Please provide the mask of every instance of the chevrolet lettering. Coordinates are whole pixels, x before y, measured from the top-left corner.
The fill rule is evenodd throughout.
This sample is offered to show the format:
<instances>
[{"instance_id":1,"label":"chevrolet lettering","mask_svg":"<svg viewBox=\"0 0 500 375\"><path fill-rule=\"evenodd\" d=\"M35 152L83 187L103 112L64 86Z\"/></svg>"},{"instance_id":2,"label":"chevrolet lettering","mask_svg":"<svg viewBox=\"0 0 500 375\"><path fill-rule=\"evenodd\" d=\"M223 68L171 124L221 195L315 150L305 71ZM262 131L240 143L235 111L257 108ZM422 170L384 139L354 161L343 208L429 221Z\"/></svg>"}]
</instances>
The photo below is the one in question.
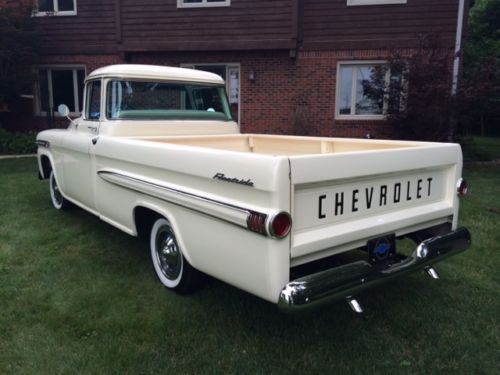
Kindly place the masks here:
<instances>
[{"instance_id":1,"label":"chevrolet lettering","mask_svg":"<svg viewBox=\"0 0 500 375\"><path fill-rule=\"evenodd\" d=\"M318 196L318 219L328 219L329 216L341 216L356 213L360 214L370 210L385 209L389 209L395 206L408 206L413 204L417 204L434 199L436 194L433 195L433 181L435 177L422 177L387 183L374 184L370 186L362 185L350 190L343 191L337 189L326 192Z\"/></svg>"},{"instance_id":2,"label":"chevrolet lettering","mask_svg":"<svg viewBox=\"0 0 500 375\"><path fill-rule=\"evenodd\" d=\"M409 272L424 271L433 278L439 277L434 264L469 248L471 239L468 229L458 227L459 200L467 193L467 184L462 178L462 153L459 145L448 143L252 134L242 134L232 115L223 79L215 74L189 69L128 64L103 67L90 73L85 79L82 116L71 120L67 128L47 130L37 134L39 177L48 181L50 199L54 208L62 211L76 205L130 235L147 237L152 268L162 286L179 293L191 293L201 286L204 273L275 304L284 311L290 312L313 308L337 300L346 300L355 312L363 311L356 295L361 291L399 277L402 283ZM404 255L399 250L399 240L406 238L415 241L414 252ZM58 109L64 118L70 111L61 104ZM74 217L74 210L60 213ZM77 215L73 220L85 220L85 216Z\"/></svg>"}]
</instances>

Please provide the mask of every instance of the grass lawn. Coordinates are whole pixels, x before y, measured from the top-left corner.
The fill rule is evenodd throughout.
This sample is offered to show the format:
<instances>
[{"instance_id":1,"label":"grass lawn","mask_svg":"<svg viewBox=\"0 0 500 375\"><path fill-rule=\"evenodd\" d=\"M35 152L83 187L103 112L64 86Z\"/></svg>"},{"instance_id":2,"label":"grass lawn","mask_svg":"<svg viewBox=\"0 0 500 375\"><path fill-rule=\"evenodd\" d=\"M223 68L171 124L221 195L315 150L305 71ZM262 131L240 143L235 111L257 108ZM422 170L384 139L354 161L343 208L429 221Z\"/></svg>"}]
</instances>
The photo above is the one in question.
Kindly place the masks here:
<instances>
[{"instance_id":1,"label":"grass lawn","mask_svg":"<svg viewBox=\"0 0 500 375\"><path fill-rule=\"evenodd\" d=\"M492 159L495 160L500 160L500 138L488 137L482 137L476 136L473 138L476 146Z\"/></svg>"},{"instance_id":2,"label":"grass lawn","mask_svg":"<svg viewBox=\"0 0 500 375\"><path fill-rule=\"evenodd\" d=\"M465 161L481 161L496 160L500 160L500 138L490 137L485 137L475 136L464 140L462 147Z\"/></svg>"},{"instance_id":3,"label":"grass lawn","mask_svg":"<svg viewBox=\"0 0 500 375\"><path fill-rule=\"evenodd\" d=\"M146 244L115 229L82 210L59 212L51 208L47 181L38 181L35 159L0 160L0 374L116 373L121 374L157 373L230 373L234 374L277 373L332 374L336 373L389 374L406 373L421 374L434 373L489 374L498 373L500 366L500 169L496 167L473 167L464 172L471 186L469 196L462 202L461 223L472 231L474 248L437 265L442 277L438 282L418 273L359 295L359 299L367 312L363 317L357 316L342 302L299 316L283 315L271 304L217 281L212 281L196 294L185 297L166 291L155 278Z\"/></svg>"}]
</instances>

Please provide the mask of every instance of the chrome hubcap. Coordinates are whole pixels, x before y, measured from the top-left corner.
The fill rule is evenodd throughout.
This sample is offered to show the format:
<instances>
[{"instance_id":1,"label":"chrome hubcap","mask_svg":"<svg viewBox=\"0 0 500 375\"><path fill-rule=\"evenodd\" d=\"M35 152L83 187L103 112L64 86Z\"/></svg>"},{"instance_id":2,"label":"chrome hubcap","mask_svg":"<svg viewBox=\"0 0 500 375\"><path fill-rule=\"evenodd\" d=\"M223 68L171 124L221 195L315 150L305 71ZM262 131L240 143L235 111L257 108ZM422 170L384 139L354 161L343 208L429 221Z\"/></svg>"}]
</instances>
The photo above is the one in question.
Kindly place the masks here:
<instances>
[{"instance_id":1,"label":"chrome hubcap","mask_svg":"<svg viewBox=\"0 0 500 375\"><path fill-rule=\"evenodd\" d=\"M160 268L164 276L171 280L175 280L180 274L182 265L182 258L174 235L170 227L164 227L158 231L155 244L156 246L156 253Z\"/></svg>"},{"instance_id":2,"label":"chrome hubcap","mask_svg":"<svg viewBox=\"0 0 500 375\"><path fill-rule=\"evenodd\" d=\"M59 205L62 203L62 199L63 199L62 195L55 180L55 177L52 177L51 181L51 185L55 202Z\"/></svg>"}]
</instances>

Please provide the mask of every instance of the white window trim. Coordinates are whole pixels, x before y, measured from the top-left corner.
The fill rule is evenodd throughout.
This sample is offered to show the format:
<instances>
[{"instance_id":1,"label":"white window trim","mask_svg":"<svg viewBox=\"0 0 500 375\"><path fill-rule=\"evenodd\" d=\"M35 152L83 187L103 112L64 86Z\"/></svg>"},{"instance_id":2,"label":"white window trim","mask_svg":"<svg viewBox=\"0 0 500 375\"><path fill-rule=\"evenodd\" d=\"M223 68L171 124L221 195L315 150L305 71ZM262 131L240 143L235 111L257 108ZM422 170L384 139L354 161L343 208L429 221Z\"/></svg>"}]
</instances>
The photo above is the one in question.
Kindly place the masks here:
<instances>
[{"instance_id":1,"label":"white window trim","mask_svg":"<svg viewBox=\"0 0 500 375\"><path fill-rule=\"evenodd\" d=\"M377 5L381 5L400 4L406 4L408 0L347 0L347 6L358 6Z\"/></svg>"},{"instance_id":2,"label":"white window trim","mask_svg":"<svg viewBox=\"0 0 500 375\"><path fill-rule=\"evenodd\" d=\"M54 11L39 11L36 9L34 10L32 15L35 17L41 17L62 16L76 16L77 14L77 5L76 0L73 0L74 7L74 11L59 11L58 8L58 1L56 0L52 0L54 4Z\"/></svg>"},{"instance_id":3,"label":"white window trim","mask_svg":"<svg viewBox=\"0 0 500 375\"><path fill-rule=\"evenodd\" d=\"M239 84L238 107L238 124L242 123L241 122L241 109L242 105L241 96L241 84L242 80L241 71L241 63L227 63L223 62L217 63L207 63L199 62L197 63L181 63L179 67L193 69L198 65L209 66L222 66L220 65L226 66L226 76L225 84L226 92L230 91L229 90L229 81L227 78L229 75L229 69L232 67L237 67L239 72Z\"/></svg>"},{"instance_id":4,"label":"white window trim","mask_svg":"<svg viewBox=\"0 0 500 375\"><path fill-rule=\"evenodd\" d=\"M340 79L340 70L342 66L349 66L380 65L388 64L388 62L384 60L359 60L355 61L342 61L337 63L336 78L336 88L335 111L335 119L342 120L383 120L386 118L387 106L387 101L384 97L383 114L379 115L363 115L349 114L350 115L340 114L340 107L339 103L340 97L340 88L341 84ZM353 108L355 108L356 103L355 98L357 81L353 78L352 82L351 95L351 113ZM388 69L385 78L387 86L389 84L390 72Z\"/></svg>"},{"instance_id":5,"label":"white window trim","mask_svg":"<svg viewBox=\"0 0 500 375\"><path fill-rule=\"evenodd\" d=\"M87 72L85 65L38 65L33 67L34 73L38 74L39 70L45 69L49 70L48 76L49 106L53 108L55 112L55 116L59 116L55 107L54 109L52 86L52 70L72 70L73 77L74 103L74 108L80 110L75 112L70 112L70 116L80 116L85 106L85 99L83 96L82 105L83 108L79 108L79 96L85 94L78 91L78 77L77 70L83 69L86 78ZM36 116L46 116L48 115L46 111L42 111L41 106L41 90L38 82L36 82L35 89L34 112Z\"/></svg>"},{"instance_id":6,"label":"white window trim","mask_svg":"<svg viewBox=\"0 0 500 375\"><path fill-rule=\"evenodd\" d=\"M201 3L184 3L184 0L177 0L177 7L180 8L189 8L210 7L221 7L230 6L231 4L231 0L226 0L214 3L212 2L207 2L207 0L202 0Z\"/></svg>"}]
</instances>

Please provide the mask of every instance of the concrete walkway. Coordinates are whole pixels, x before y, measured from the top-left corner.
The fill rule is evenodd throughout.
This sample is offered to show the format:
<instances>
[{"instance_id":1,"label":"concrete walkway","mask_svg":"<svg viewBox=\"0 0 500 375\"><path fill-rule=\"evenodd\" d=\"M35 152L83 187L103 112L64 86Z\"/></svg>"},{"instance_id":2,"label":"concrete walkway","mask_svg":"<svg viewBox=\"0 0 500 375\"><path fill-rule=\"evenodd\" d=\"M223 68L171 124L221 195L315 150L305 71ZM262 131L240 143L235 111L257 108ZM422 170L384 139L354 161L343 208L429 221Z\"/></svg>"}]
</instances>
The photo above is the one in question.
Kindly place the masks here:
<instances>
[{"instance_id":1,"label":"concrete walkway","mask_svg":"<svg viewBox=\"0 0 500 375\"><path fill-rule=\"evenodd\" d=\"M15 159L31 157L35 157L38 155L36 154L26 154L24 155L0 155L0 160L5 159Z\"/></svg>"},{"instance_id":2,"label":"concrete walkway","mask_svg":"<svg viewBox=\"0 0 500 375\"><path fill-rule=\"evenodd\" d=\"M493 160L489 161L466 161L464 162L464 166L500 166L500 160Z\"/></svg>"}]
</instances>

